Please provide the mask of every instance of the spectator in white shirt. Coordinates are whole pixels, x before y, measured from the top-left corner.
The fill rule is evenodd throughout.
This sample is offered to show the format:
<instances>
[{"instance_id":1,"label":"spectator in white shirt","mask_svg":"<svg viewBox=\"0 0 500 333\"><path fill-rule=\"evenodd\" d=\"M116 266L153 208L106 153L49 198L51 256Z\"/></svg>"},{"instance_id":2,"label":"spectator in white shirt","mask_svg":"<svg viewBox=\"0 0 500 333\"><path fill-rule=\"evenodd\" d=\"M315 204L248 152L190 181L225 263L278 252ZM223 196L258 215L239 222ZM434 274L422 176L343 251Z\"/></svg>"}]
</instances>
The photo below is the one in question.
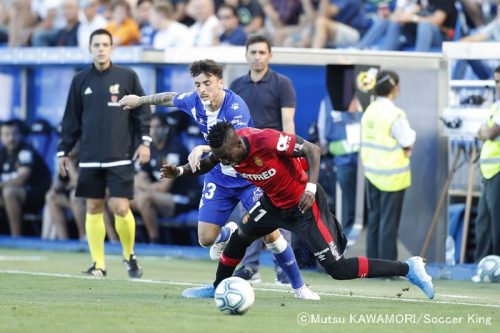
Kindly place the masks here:
<instances>
[{"instance_id":1,"label":"spectator in white shirt","mask_svg":"<svg viewBox=\"0 0 500 333\"><path fill-rule=\"evenodd\" d=\"M92 32L98 29L105 27L108 22L102 15L97 13L99 5L98 0L80 0L80 7L82 10L80 14L80 25L77 33L78 43L79 47L87 49L89 45L89 39Z\"/></svg>"},{"instance_id":2,"label":"spectator in white shirt","mask_svg":"<svg viewBox=\"0 0 500 333\"><path fill-rule=\"evenodd\" d=\"M153 41L153 49L163 49L171 47L186 46L190 46L192 42L191 33L188 27L174 20L174 12L172 4L169 2L162 2L155 4L151 12L150 20L152 25L157 31L154 36Z\"/></svg>"},{"instance_id":3,"label":"spectator in white shirt","mask_svg":"<svg viewBox=\"0 0 500 333\"><path fill-rule=\"evenodd\" d=\"M188 4L187 13L196 21L190 28L192 35L192 46L209 46L213 45L213 41L216 34L219 21L215 15L214 3L213 0L190 0Z\"/></svg>"}]
</instances>

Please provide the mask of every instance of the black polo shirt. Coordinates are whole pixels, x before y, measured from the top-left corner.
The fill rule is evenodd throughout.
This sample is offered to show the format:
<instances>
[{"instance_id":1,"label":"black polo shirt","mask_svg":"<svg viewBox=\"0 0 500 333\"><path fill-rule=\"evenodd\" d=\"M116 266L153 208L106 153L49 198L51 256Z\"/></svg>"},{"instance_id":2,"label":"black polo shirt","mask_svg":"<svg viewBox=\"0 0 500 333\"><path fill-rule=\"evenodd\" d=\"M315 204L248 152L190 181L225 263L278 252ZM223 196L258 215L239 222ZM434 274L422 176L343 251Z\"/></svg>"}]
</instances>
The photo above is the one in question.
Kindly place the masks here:
<instances>
[{"instance_id":1,"label":"black polo shirt","mask_svg":"<svg viewBox=\"0 0 500 333\"><path fill-rule=\"evenodd\" d=\"M230 89L240 96L247 104L249 108L255 127L260 129L267 128L283 131L282 124L281 108L286 107L296 107L296 94L290 79L285 76L268 69L264 77L259 82L253 82L250 77L250 72L246 75L235 79L231 84Z\"/></svg>"}]
</instances>

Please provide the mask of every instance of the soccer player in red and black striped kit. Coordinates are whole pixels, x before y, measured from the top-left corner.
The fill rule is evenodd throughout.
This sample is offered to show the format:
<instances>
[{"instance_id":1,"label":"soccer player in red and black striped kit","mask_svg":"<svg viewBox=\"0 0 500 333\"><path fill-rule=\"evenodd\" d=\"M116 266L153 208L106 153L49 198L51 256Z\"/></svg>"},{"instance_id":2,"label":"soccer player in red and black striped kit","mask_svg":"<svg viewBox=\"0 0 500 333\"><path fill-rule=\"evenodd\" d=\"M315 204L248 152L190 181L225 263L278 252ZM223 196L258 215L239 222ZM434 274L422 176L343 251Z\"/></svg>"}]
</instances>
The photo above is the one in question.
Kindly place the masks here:
<instances>
[{"instance_id":1,"label":"soccer player in red and black striped kit","mask_svg":"<svg viewBox=\"0 0 500 333\"><path fill-rule=\"evenodd\" d=\"M264 194L240 224L237 232L233 233L220 259L215 280L213 286L196 288L202 292L214 288L224 279L231 276L243 257L247 246L253 241L279 228L290 230L302 238L328 273L335 279L343 280L370 277L405 276L431 299L435 296L431 277L427 274L421 257L410 257L406 262L374 259L363 257L344 258L343 253L347 243L340 224L329 210L324 190L317 182L319 173L320 151L318 147L298 136L269 129L265 130L246 128L236 131L229 122L220 122L211 128L207 138L212 152L200 162L200 169L193 174L188 164L181 166L165 165L162 169L162 176L167 177L174 177L181 173L185 175L205 173L219 163L230 165L245 178L263 190ZM306 160L308 166L306 172L301 163L302 158Z\"/></svg>"}]
</instances>

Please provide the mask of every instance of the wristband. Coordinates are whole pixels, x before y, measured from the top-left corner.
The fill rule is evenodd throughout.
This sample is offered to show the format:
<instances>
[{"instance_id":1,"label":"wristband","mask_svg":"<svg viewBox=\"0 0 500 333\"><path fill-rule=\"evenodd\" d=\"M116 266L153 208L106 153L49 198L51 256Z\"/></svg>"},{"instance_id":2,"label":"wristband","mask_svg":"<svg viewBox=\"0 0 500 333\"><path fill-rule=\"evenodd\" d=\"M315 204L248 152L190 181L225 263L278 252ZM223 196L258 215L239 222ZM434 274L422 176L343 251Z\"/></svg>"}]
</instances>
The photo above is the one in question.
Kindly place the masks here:
<instances>
[{"instance_id":1,"label":"wristband","mask_svg":"<svg viewBox=\"0 0 500 333\"><path fill-rule=\"evenodd\" d=\"M307 183L305 190L306 191L308 191L314 194L316 194L317 186L317 184L311 183Z\"/></svg>"},{"instance_id":2,"label":"wristband","mask_svg":"<svg viewBox=\"0 0 500 333\"><path fill-rule=\"evenodd\" d=\"M184 172L184 168L180 166L176 168L179 170L179 174L176 176L182 176Z\"/></svg>"}]
</instances>

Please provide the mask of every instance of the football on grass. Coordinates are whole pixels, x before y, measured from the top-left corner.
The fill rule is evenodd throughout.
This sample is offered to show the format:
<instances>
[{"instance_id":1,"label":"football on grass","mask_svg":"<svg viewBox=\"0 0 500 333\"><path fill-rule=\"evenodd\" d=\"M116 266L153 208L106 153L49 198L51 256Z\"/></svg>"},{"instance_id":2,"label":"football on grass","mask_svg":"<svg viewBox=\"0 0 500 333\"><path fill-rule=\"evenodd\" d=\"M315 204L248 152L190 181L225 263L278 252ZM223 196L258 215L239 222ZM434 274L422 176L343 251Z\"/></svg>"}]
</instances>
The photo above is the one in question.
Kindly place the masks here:
<instances>
[{"instance_id":1,"label":"football on grass","mask_svg":"<svg viewBox=\"0 0 500 333\"><path fill-rule=\"evenodd\" d=\"M244 279L237 277L231 277L222 281L215 290L215 294L214 296L215 302L220 311L234 315L241 315L247 312L251 308L254 303L255 297L252 286Z\"/></svg>"}]
</instances>

